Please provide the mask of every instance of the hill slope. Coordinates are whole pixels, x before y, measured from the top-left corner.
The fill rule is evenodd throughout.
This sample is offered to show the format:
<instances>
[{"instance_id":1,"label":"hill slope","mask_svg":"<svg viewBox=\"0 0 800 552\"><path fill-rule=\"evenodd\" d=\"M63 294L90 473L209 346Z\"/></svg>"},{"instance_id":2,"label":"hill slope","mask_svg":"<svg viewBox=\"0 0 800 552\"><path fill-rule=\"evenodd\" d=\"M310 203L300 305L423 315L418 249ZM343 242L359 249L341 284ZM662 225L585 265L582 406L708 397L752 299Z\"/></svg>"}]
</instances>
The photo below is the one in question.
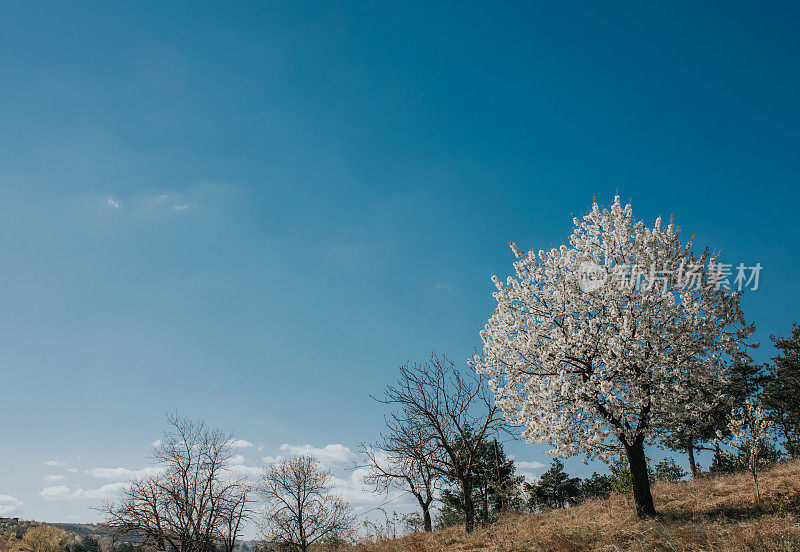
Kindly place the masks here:
<instances>
[{"instance_id":1,"label":"hill slope","mask_svg":"<svg viewBox=\"0 0 800 552\"><path fill-rule=\"evenodd\" d=\"M655 485L653 491L659 515L656 519L641 521L637 520L626 497L615 495L608 499L587 501L575 507L534 515L511 515L488 527L478 529L468 536L461 528L453 528L428 534L415 534L399 539L353 546L353 551L396 552L450 552L472 550L503 551L677 551L800 551L800 460L780 464L769 471L759 474L762 501L758 507L754 505L751 476L740 474L702 479L698 481Z\"/></svg>"},{"instance_id":2,"label":"hill slope","mask_svg":"<svg viewBox=\"0 0 800 552\"><path fill-rule=\"evenodd\" d=\"M88 523L51 523L51 524L64 530L81 536L92 536L102 538L112 538L112 533L101 525ZM122 538L119 542L138 542L134 539Z\"/></svg>"}]
</instances>

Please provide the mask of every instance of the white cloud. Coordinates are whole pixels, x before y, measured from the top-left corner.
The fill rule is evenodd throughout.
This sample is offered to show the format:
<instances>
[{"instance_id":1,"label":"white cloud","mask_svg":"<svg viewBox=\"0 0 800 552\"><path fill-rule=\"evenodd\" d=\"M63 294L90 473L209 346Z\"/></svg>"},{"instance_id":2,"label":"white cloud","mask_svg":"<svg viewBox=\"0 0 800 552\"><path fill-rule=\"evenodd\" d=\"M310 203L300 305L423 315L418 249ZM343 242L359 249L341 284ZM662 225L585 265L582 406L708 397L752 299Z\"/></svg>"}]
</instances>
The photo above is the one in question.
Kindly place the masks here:
<instances>
[{"instance_id":1,"label":"white cloud","mask_svg":"<svg viewBox=\"0 0 800 552\"><path fill-rule=\"evenodd\" d=\"M162 441L161 439L157 439L151 443L151 446L155 447L159 447L162 445Z\"/></svg>"},{"instance_id":2,"label":"white cloud","mask_svg":"<svg viewBox=\"0 0 800 552\"><path fill-rule=\"evenodd\" d=\"M168 216L178 216L185 215L200 208L223 204L238 197L241 191L239 187L233 185L201 181L193 185L174 190L148 191L124 195L125 211L134 216L142 214ZM122 210L123 199L106 194L92 197L93 202L103 202L107 209Z\"/></svg>"},{"instance_id":3,"label":"white cloud","mask_svg":"<svg viewBox=\"0 0 800 552\"><path fill-rule=\"evenodd\" d=\"M70 500L89 499L95 500L98 499L111 498L116 496L130 484L127 483L109 483L97 489L78 489L72 492L70 496Z\"/></svg>"},{"instance_id":4,"label":"white cloud","mask_svg":"<svg viewBox=\"0 0 800 552\"><path fill-rule=\"evenodd\" d=\"M148 467L138 470L133 470L126 468L107 468L97 467L86 470L85 473L96 478L118 480L128 480L156 475L162 472L164 468L155 466L157 467Z\"/></svg>"},{"instance_id":5,"label":"white cloud","mask_svg":"<svg viewBox=\"0 0 800 552\"><path fill-rule=\"evenodd\" d=\"M96 489L86 489L80 488L73 491L68 487L63 485L46 487L39 491L39 495L44 499L49 501L68 500L95 500L115 497L124 489L128 486L128 483L110 483Z\"/></svg>"},{"instance_id":6,"label":"white cloud","mask_svg":"<svg viewBox=\"0 0 800 552\"><path fill-rule=\"evenodd\" d=\"M538 469L546 467L545 465L537 461L516 461L515 463L517 467L524 469Z\"/></svg>"},{"instance_id":7,"label":"white cloud","mask_svg":"<svg viewBox=\"0 0 800 552\"><path fill-rule=\"evenodd\" d=\"M257 480L264 474L264 467L246 465L242 463L240 464L235 464L230 467L231 472L236 476L252 480Z\"/></svg>"},{"instance_id":8,"label":"white cloud","mask_svg":"<svg viewBox=\"0 0 800 552\"><path fill-rule=\"evenodd\" d=\"M347 471L340 465L357 457L348 447L340 444L331 444L320 447L314 447L309 444L299 445L283 444L278 448L287 455L295 456L304 455L312 455L319 459L321 463L340 464L331 468L334 472L331 481L335 493L353 505L356 510L367 510L389 499L393 500L392 505L396 507L412 504L404 498L398 498L404 493L374 493L364 481L364 477L367 473L367 469L359 468ZM285 456L278 455L261 457L266 464L276 463L284 460ZM260 476L265 468L249 468L242 465L241 470L251 470L254 475Z\"/></svg>"},{"instance_id":9,"label":"white cloud","mask_svg":"<svg viewBox=\"0 0 800 552\"><path fill-rule=\"evenodd\" d=\"M245 448L254 447L253 443L242 439L232 439L227 442L229 446L237 448Z\"/></svg>"},{"instance_id":10,"label":"white cloud","mask_svg":"<svg viewBox=\"0 0 800 552\"><path fill-rule=\"evenodd\" d=\"M0 495L0 516L7 517L12 517L12 515L21 513L23 502L13 496L7 495Z\"/></svg>"},{"instance_id":11,"label":"white cloud","mask_svg":"<svg viewBox=\"0 0 800 552\"><path fill-rule=\"evenodd\" d=\"M45 500L65 500L69 499L70 494L70 490L68 487L61 485L57 486L52 486L46 487L41 490L37 493Z\"/></svg>"},{"instance_id":12,"label":"white cloud","mask_svg":"<svg viewBox=\"0 0 800 552\"><path fill-rule=\"evenodd\" d=\"M66 477L63 475L50 474L44 477L45 481L53 483L56 482L63 481Z\"/></svg>"},{"instance_id":13,"label":"white cloud","mask_svg":"<svg viewBox=\"0 0 800 552\"><path fill-rule=\"evenodd\" d=\"M364 509L386 501L388 499L392 500L405 493L391 493L387 496L386 494L371 492L364 481L364 476L369 472L365 469L360 468L352 471L348 477L332 477L332 481L335 493L339 495L357 509ZM393 502L393 506L399 506L406 503L402 500Z\"/></svg>"},{"instance_id":14,"label":"white cloud","mask_svg":"<svg viewBox=\"0 0 800 552\"><path fill-rule=\"evenodd\" d=\"M454 288L450 285L445 283L437 283L434 288L438 291L449 292L453 292Z\"/></svg>"},{"instance_id":15,"label":"white cloud","mask_svg":"<svg viewBox=\"0 0 800 552\"><path fill-rule=\"evenodd\" d=\"M349 461L355 456L349 448L339 444L328 444L321 448L315 448L308 444L302 445L298 445L282 444L279 449L293 455L310 455L316 457L321 463L341 463Z\"/></svg>"},{"instance_id":16,"label":"white cloud","mask_svg":"<svg viewBox=\"0 0 800 552\"><path fill-rule=\"evenodd\" d=\"M533 484L538 483L540 477L531 472L522 470L537 470L547 467L543 463L536 461L519 461L515 459L514 455L508 455L508 459L514 460L516 467L522 469L516 473L522 475L527 483Z\"/></svg>"},{"instance_id":17,"label":"white cloud","mask_svg":"<svg viewBox=\"0 0 800 552\"><path fill-rule=\"evenodd\" d=\"M534 474L529 472L519 471L518 474L523 476L526 482L530 484L534 484L539 482L539 477L538 476Z\"/></svg>"},{"instance_id":18,"label":"white cloud","mask_svg":"<svg viewBox=\"0 0 800 552\"><path fill-rule=\"evenodd\" d=\"M229 467L230 473L235 477L248 479L252 481L258 480L262 475L264 471L264 468L260 466L251 466L246 464L246 458L240 454L234 456L230 459L231 463Z\"/></svg>"},{"instance_id":19,"label":"white cloud","mask_svg":"<svg viewBox=\"0 0 800 552\"><path fill-rule=\"evenodd\" d=\"M66 470L70 473L77 473L78 471L78 469L76 468L69 468Z\"/></svg>"},{"instance_id":20,"label":"white cloud","mask_svg":"<svg viewBox=\"0 0 800 552\"><path fill-rule=\"evenodd\" d=\"M64 464L55 460L49 460L44 462L44 465L54 467L59 466L63 466Z\"/></svg>"}]
</instances>

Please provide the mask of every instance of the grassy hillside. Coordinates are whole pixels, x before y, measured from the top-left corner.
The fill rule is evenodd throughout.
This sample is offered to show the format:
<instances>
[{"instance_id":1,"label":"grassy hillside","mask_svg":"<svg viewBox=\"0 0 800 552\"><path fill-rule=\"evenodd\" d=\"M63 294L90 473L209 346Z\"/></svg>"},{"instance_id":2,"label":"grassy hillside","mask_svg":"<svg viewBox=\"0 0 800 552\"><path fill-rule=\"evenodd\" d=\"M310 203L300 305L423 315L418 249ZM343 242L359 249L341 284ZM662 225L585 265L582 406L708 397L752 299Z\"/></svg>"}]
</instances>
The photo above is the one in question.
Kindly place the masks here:
<instances>
[{"instance_id":1,"label":"grassy hillside","mask_svg":"<svg viewBox=\"0 0 800 552\"><path fill-rule=\"evenodd\" d=\"M491 526L479 529L468 535L460 528L452 528L430 534L415 534L400 539L360 544L352 548L353 552L440 552L476 550L497 551L720 551L731 552L748 550L769 551L800 551L800 461L788 463L782 463L759 477L762 498L759 507L754 506L751 478L745 474L730 475L674 484L655 484L653 491L660 517L644 521L637 520L626 497L613 494L610 499L587 501L575 507L534 515L509 515Z\"/></svg>"}]
</instances>

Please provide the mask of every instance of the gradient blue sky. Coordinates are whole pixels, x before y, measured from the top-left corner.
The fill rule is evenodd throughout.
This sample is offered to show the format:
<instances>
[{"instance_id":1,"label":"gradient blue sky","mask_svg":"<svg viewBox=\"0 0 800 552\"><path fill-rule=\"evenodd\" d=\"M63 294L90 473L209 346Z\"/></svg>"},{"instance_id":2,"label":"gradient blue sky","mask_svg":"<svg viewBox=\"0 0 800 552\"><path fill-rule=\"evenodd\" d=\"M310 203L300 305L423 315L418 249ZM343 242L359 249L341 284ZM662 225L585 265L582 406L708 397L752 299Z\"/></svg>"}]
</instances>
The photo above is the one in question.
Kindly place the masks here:
<instances>
[{"instance_id":1,"label":"gradient blue sky","mask_svg":"<svg viewBox=\"0 0 800 552\"><path fill-rule=\"evenodd\" d=\"M91 520L99 488L115 480L93 476L92 467L140 469L168 410L204 418L255 444L242 451L249 466L289 445L356 445L374 439L382 425L381 408L368 398L394 379L397 364L424 358L434 349L463 361L479 343L478 331L492 309L490 274L510 272L509 239L528 249L557 243L570 232L571 214L586 210L594 196L607 203L618 189L646 220L672 213L696 242L723 249L726 262L764 265L760 289L744 298L745 314L758 326L759 361L771 356L767 335L788 332L800 308L797 218L800 132L800 38L796 3L505 3L245 3L165 2L43 3L4 3L0 34L0 367L2 371L0 509L40 520ZM549 464L543 447L508 443L518 459ZM577 475L592 471L576 459L566 464ZM343 457L330 461L342 475Z\"/></svg>"}]
</instances>

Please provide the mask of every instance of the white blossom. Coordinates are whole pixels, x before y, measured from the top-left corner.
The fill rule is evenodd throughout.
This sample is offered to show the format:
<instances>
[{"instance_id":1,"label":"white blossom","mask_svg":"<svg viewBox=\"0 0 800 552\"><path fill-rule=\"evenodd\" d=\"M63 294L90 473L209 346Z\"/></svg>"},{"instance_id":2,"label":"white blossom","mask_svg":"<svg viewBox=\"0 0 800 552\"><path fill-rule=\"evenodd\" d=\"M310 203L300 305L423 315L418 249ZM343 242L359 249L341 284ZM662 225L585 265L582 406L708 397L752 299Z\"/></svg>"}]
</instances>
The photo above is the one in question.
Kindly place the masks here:
<instances>
[{"instance_id":1,"label":"white blossom","mask_svg":"<svg viewBox=\"0 0 800 552\"><path fill-rule=\"evenodd\" d=\"M582 452L590 456L606 457L622 445L651 441L670 424L708 411L714 396L722 391L725 378L725 359L739 352L741 343L754 329L745 325L737 293L723 288L682 285L681 267L716 263L718 254L707 251L695 256L691 242L682 243L672 219L665 225L659 217L650 228L634 218L630 204L622 205L618 195L610 208L601 208L595 200L587 216L573 219L574 229L567 243L547 251L525 252L512 243L515 275L503 281L493 274L497 307L482 332L483 352L471 360L477 371L488 376L497 401L508 421L522 427L526 440L551 444L553 454L570 455ZM658 267L658 271L638 271L639 285L619 286L601 281L604 274L615 274L622 266ZM591 267L591 285L586 286L587 267Z\"/></svg>"},{"instance_id":2,"label":"white blossom","mask_svg":"<svg viewBox=\"0 0 800 552\"><path fill-rule=\"evenodd\" d=\"M768 438L773 427L773 423L764 411L759 397L747 397L744 404L734 408L731 412L728 426L731 436L728 444L732 445L746 453L747 467L752 474L754 486L754 496L757 503L760 499L760 494L758 482L759 456L759 451L761 443Z\"/></svg>"},{"instance_id":3,"label":"white blossom","mask_svg":"<svg viewBox=\"0 0 800 552\"><path fill-rule=\"evenodd\" d=\"M747 453L748 468L755 471L758 467L758 455L760 443L769 436L773 423L764 411L760 401L749 396L743 405L735 408L731 411L728 428L732 436L728 444L735 446Z\"/></svg>"}]
</instances>

